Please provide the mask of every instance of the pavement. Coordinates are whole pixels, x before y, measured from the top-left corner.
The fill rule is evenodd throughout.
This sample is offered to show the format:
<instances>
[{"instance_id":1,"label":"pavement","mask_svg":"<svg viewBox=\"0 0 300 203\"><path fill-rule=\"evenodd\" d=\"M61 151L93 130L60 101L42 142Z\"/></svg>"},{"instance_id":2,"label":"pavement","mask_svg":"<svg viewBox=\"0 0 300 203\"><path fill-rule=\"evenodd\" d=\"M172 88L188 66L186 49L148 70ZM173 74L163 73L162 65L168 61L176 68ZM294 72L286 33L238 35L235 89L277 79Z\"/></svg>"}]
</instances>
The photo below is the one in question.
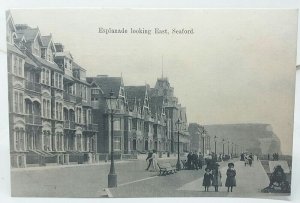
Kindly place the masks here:
<instances>
[{"instance_id":1,"label":"pavement","mask_svg":"<svg viewBox=\"0 0 300 203\"><path fill-rule=\"evenodd\" d=\"M12 170L11 173L12 196L17 197L104 197L108 195L115 197L197 197L201 196L214 197L272 197L279 198L285 194L269 194L261 193L260 190L267 186L269 182L267 174L259 161L254 161L252 167L245 167L243 162L237 160L233 160L237 173L237 186L231 194L224 186L219 188L219 192L215 192L211 187L209 192L203 192L202 180L204 174L204 170L183 170L171 175L163 176L158 176L158 172L150 172L145 170L146 166L145 160L128 160L126 161L120 161L115 163L116 172L118 176L118 187L104 190L107 186L107 176L109 172L110 163L105 163L89 165L78 165L54 167L42 167ZM228 162L220 162L223 186L225 183L227 166ZM169 158L167 159L159 159L159 163L168 162L175 166L176 162L176 158Z\"/></svg>"}]
</instances>

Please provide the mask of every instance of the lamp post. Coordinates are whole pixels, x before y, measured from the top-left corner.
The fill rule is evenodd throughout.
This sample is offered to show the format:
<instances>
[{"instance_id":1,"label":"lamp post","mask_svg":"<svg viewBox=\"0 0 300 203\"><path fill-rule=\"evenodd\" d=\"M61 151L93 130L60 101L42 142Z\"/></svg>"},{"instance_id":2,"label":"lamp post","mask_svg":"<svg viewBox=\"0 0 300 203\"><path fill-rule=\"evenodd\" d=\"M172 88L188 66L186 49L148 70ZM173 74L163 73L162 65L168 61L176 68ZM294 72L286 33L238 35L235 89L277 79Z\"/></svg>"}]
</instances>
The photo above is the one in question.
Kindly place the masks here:
<instances>
[{"instance_id":1,"label":"lamp post","mask_svg":"<svg viewBox=\"0 0 300 203\"><path fill-rule=\"evenodd\" d=\"M203 155L204 157L205 151L205 136L206 136L205 132L206 134L205 129L203 129L202 134L203 150L202 148Z\"/></svg>"},{"instance_id":2,"label":"lamp post","mask_svg":"<svg viewBox=\"0 0 300 203\"><path fill-rule=\"evenodd\" d=\"M223 147L223 154L224 156L224 151L225 139L223 137L222 141Z\"/></svg>"},{"instance_id":3,"label":"lamp post","mask_svg":"<svg viewBox=\"0 0 300 203\"><path fill-rule=\"evenodd\" d=\"M230 141L228 139L228 156L230 152L229 151L229 146L230 148L229 144L230 146Z\"/></svg>"},{"instance_id":4,"label":"lamp post","mask_svg":"<svg viewBox=\"0 0 300 203\"><path fill-rule=\"evenodd\" d=\"M178 155L176 167L178 171L181 170L180 157L180 151L179 147L180 147L179 143L179 139L180 131L179 133L180 129L180 120L179 117L177 123L176 121L177 126L178 134L177 133L178 138L177 142L178 141L177 145L178 143Z\"/></svg>"},{"instance_id":5,"label":"lamp post","mask_svg":"<svg viewBox=\"0 0 300 203\"><path fill-rule=\"evenodd\" d=\"M113 127L113 119L114 111L113 113L114 108L116 105L116 101L117 99L113 97L114 93L111 89L111 91L108 100L107 104L109 108L110 112L111 132L111 153L111 160L110 171L108 175L108 187L110 188L117 187L117 174L115 173L114 160L114 150L113 141L114 137L113 132L114 128Z\"/></svg>"},{"instance_id":6,"label":"lamp post","mask_svg":"<svg viewBox=\"0 0 300 203\"><path fill-rule=\"evenodd\" d=\"M217 153L216 146L217 140L217 136L214 136L215 148L215 156Z\"/></svg>"},{"instance_id":7,"label":"lamp post","mask_svg":"<svg viewBox=\"0 0 300 203\"><path fill-rule=\"evenodd\" d=\"M232 150L231 154L233 155L233 153L234 143L232 141Z\"/></svg>"}]
</instances>

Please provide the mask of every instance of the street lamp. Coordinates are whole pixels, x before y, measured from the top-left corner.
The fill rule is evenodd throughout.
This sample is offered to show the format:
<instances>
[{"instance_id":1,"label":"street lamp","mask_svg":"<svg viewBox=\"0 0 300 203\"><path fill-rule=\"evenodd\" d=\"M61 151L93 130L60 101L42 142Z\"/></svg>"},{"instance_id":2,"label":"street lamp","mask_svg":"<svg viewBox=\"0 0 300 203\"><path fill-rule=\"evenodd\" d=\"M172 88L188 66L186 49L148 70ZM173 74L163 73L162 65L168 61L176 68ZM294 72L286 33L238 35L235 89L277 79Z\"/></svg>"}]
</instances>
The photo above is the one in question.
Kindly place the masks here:
<instances>
[{"instance_id":1,"label":"street lamp","mask_svg":"<svg viewBox=\"0 0 300 203\"><path fill-rule=\"evenodd\" d=\"M232 141L232 150L231 154L233 155L233 153L234 143Z\"/></svg>"},{"instance_id":2,"label":"street lamp","mask_svg":"<svg viewBox=\"0 0 300 203\"><path fill-rule=\"evenodd\" d=\"M228 139L228 156L229 154L229 146L230 148L229 144L230 146L230 141Z\"/></svg>"},{"instance_id":3,"label":"street lamp","mask_svg":"<svg viewBox=\"0 0 300 203\"><path fill-rule=\"evenodd\" d=\"M117 174L115 173L114 160L114 150L113 141L114 137L113 132L114 128L113 127L113 122L114 110L116 109L117 103L117 98L113 96L114 94L115 93L111 90L110 94L109 92L109 96L107 99L107 105L110 112L111 132L111 160L110 171L108 175L108 188L118 187L117 186Z\"/></svg>"},{"instance_id":4,"label":"street lamp","mask_svg":"<svg viewBox=\"0 0 300 203\"><path fill-rule=\"evenodd\" d=\"M205 140L206 132L204 128L203 127L202 135L203 147L202 152L203 150L203 157L205 153Z\"/></svg>"},{"instance_id":5,"label":"street lamp","mask_svg":"<svg viewBox=\"0 0 300 203\"><path fill-rule=\"evenodd\" d=\"M217 140L217 136L214 136L215 148L215 156L217 153L216 146Z\"/></svg>"},{"instance_id":6,"label":"street lamp","mask_svg":"<svg viewBox=\"0 0 300 203\"><path fill-rule=\"evenodd\" d=\"M224 151L225 139L223 137L222 141L223 147L223 154L224 156Z\"/></svg>"},{"instance_id":7,"label":"street lamp","mask_svg":"<svg viewBox=\"0 0 300 203\"><path fill-rule=\"evenodd\" d=\"M177 122L176 122L178 133L177 137L178 135L178 157L176 167L178 171L181 170L180 157L180 153L179 146L180 148L179 143L179 137L180 131L179 133L180 129L180 123L181 125L179 117Z\"/></svg>"}]
</instances>

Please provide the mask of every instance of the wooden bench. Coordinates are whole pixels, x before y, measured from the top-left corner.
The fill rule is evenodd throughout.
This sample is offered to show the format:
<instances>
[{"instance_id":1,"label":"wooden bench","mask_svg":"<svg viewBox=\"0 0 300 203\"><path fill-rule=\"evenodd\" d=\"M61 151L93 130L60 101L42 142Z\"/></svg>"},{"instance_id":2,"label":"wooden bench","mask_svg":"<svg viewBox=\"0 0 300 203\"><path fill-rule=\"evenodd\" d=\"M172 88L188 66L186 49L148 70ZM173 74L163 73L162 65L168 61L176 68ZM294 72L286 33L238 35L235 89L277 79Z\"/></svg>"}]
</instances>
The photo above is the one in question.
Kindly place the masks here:
<instances>
[{"instance_id":1,"label":"wooden bench","mask_svg":"<svg viewBox=\"0 0 300 203\"><path fill-rule=\"evenodd\" d=\"M176 168L174 167L169 163L165 163L160 165L158 163L159 170L160 168L160 174L158 175L166 175L173 174L177 172Z\"/></svg>"}]
</instances>

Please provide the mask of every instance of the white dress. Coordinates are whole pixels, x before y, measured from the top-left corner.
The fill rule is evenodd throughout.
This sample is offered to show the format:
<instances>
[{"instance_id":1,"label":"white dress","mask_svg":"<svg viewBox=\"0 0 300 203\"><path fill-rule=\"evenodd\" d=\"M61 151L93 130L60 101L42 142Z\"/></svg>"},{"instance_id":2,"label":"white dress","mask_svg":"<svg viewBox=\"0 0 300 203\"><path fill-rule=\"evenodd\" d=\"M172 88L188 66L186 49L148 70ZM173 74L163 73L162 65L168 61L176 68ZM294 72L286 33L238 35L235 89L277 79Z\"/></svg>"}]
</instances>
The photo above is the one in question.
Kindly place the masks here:
<instances>
[{"instance_id":1,"label":"white dress","mask_svg":"<svg viewBox=\"0 0 300 203\"><path fill-rule=\"evenodd\" d=\"M152 156L152 165L154 170L156 171L158 167L157 166L157 157L156 153L153 153Z\"/></svg>"}]
</instances>

